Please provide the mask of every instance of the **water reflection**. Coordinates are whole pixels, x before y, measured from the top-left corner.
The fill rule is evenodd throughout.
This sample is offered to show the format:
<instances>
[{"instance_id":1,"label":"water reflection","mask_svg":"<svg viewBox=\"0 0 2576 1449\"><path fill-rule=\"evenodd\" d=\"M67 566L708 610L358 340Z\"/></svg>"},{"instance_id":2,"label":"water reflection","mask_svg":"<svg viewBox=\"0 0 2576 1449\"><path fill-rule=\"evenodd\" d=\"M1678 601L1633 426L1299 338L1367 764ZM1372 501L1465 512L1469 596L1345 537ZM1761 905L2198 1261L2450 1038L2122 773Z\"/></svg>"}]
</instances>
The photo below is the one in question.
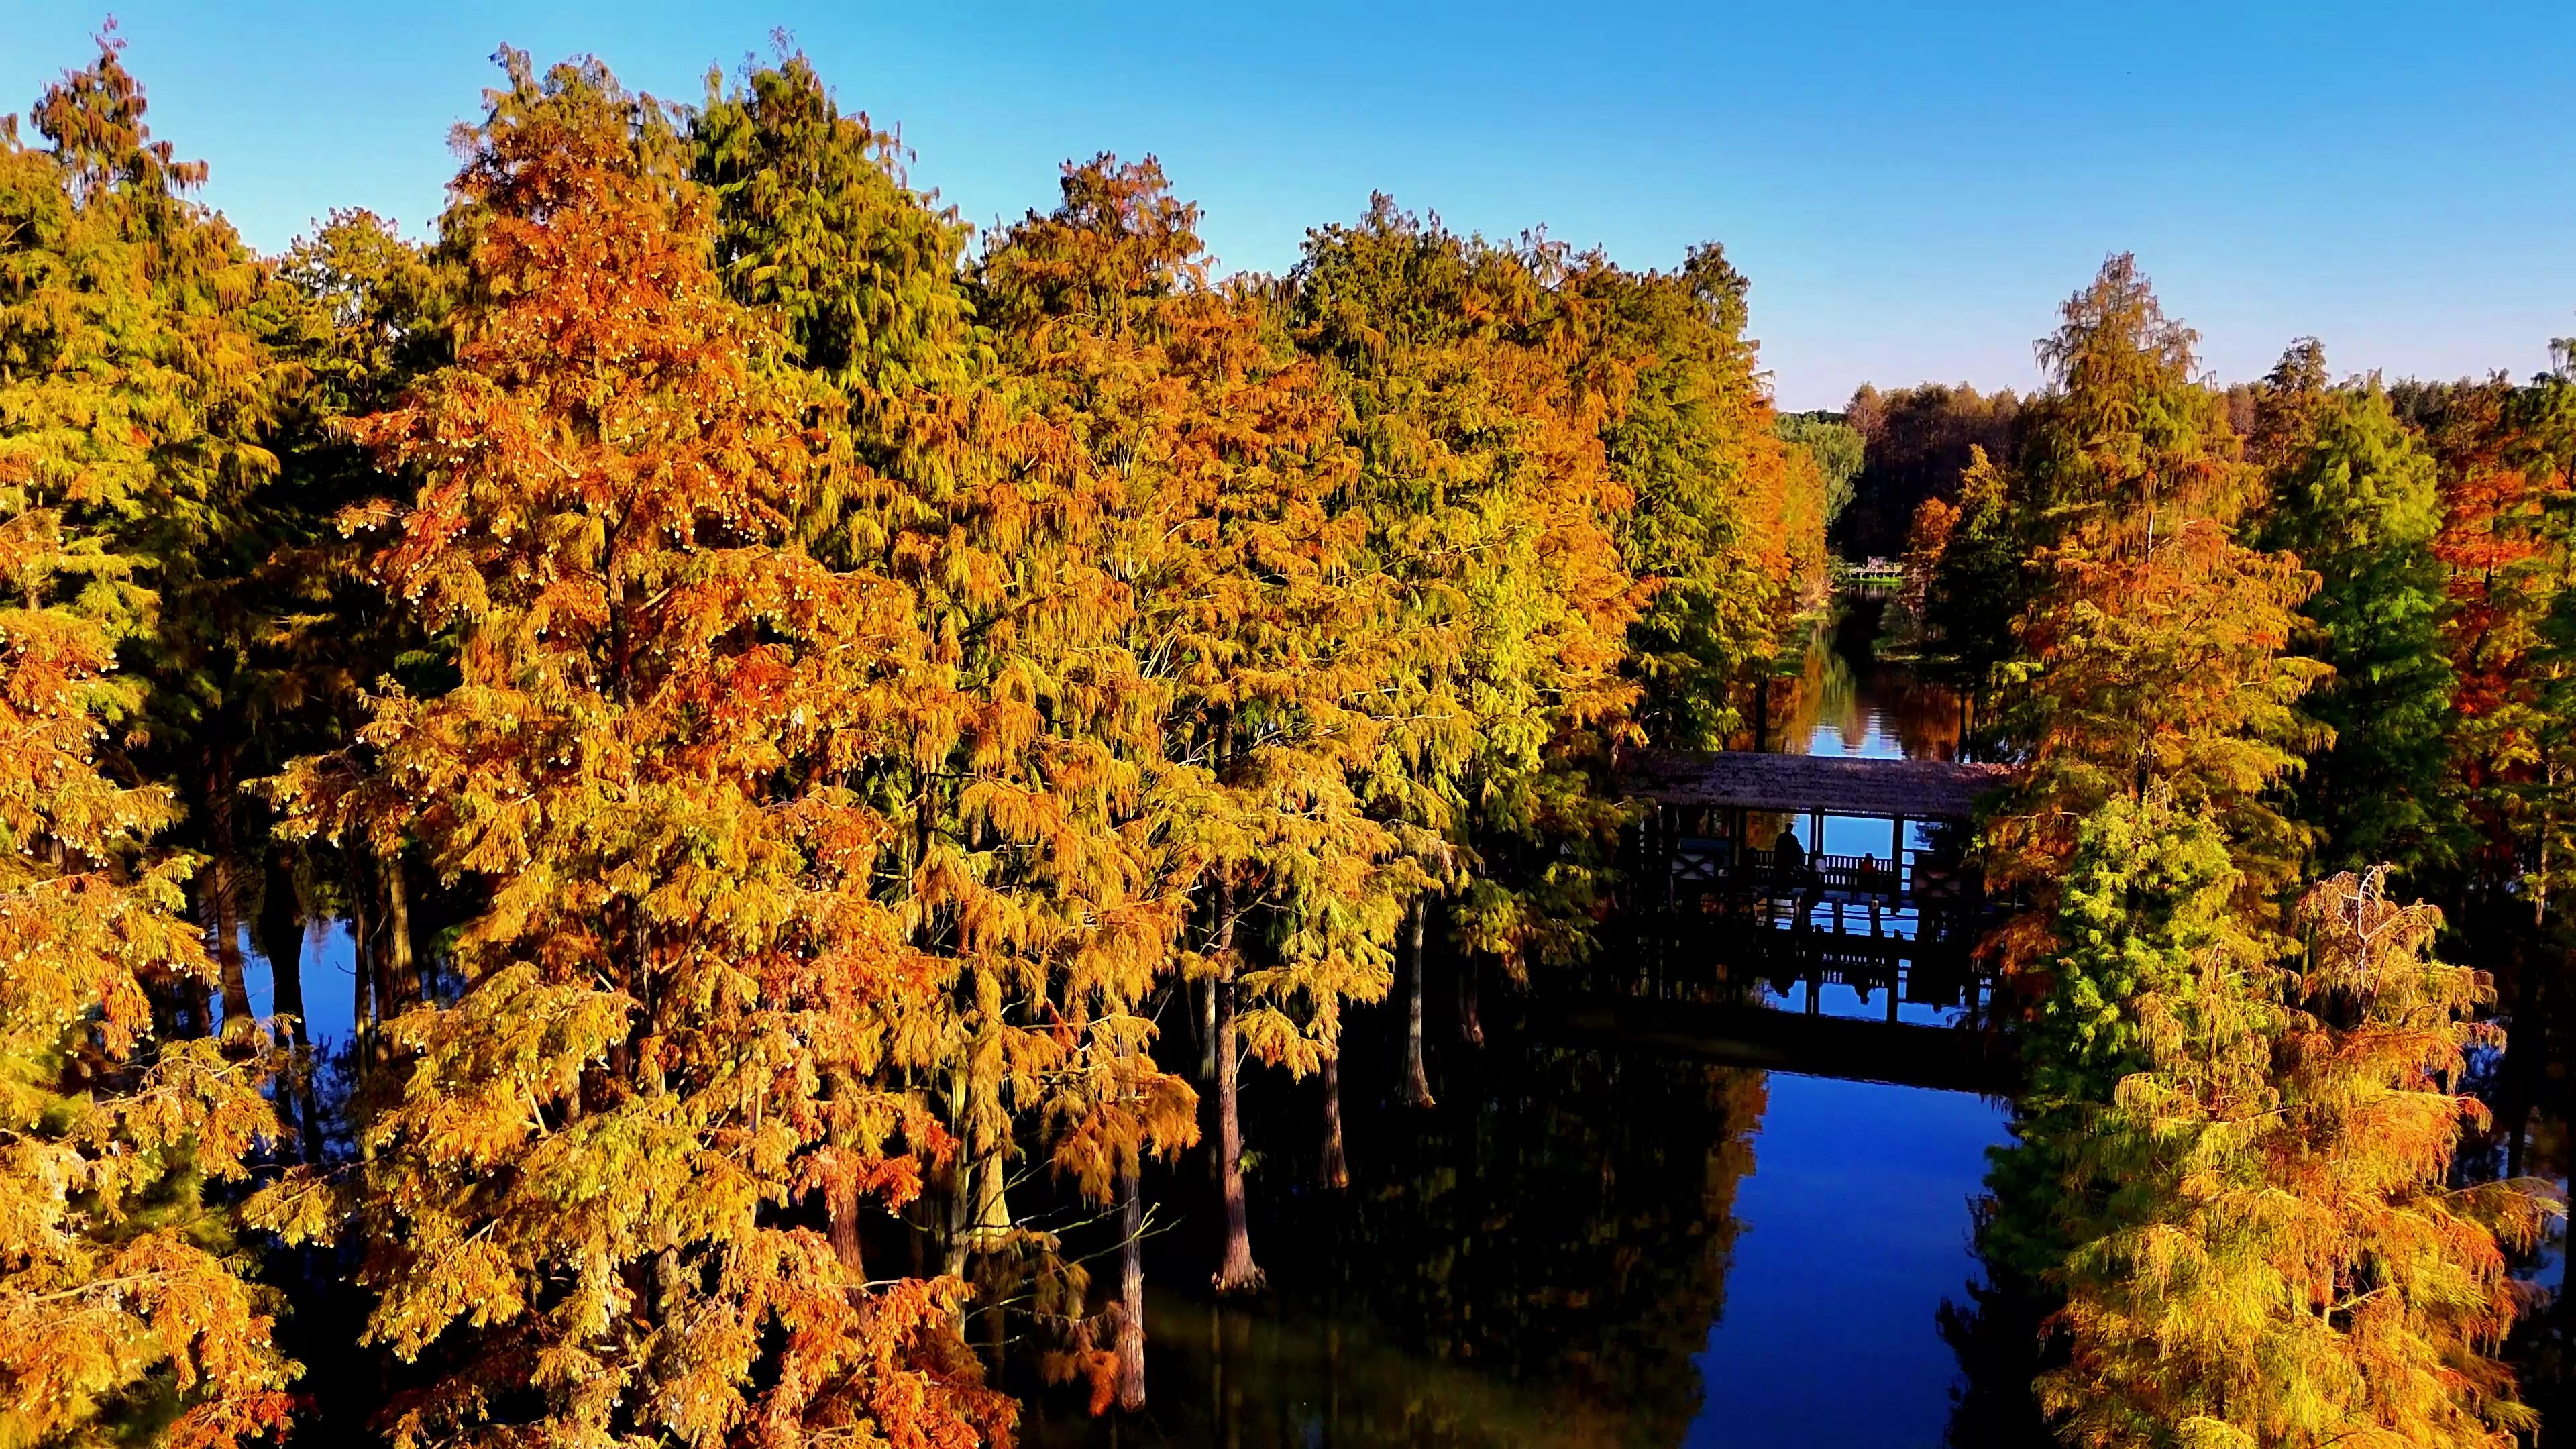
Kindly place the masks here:
<instances>
[{"instance_id":1,"label":"water reflection","mask_svg":"<svg viewBox=\"0 0 2576 1449\"><path fill-rule=\"evenodd\" d=\"M1572 1044L1551 1020L1489 1021L1489 1044L1472 1050L1433 1030L1436 1108L1421 1113L1394 1106L1390 1012L1355 1021L1343 1071L1351 1189L1316 1190L1317 1089L1258 1073L1246 1088L1255 1252L1272 1284L1259 1302L1219 1307L1204 1296L1214 1212L1202 1161L1159 1185L1181 1222L1151 1245L1149 1408L1090 1421L1076 1392L1033 1396L1028 1439L1042 1446L1744 1446L1937 1445L1962 1385L1940 1313L1972 1280L1971 1214L1989 1146L2004 1140L2004 1106L1982 1096L1727 1066L1630 1042ZM1772 694L1774 733L1836 753L1950 755L1957 749L1956 701L1870 658L1874 609L1818 631L1801 675Z\"/></svg>"},{"instance_id":2,"label":"water reflection","mask_svg":"<svg viewBox=\"0 0 2576 1449\"><path fill-rule=\"evenodd\" d=\"M1770 747L1877 758L1959 758L1962 718L1960 697L1946 686L1921 680L1907 664L1880 658L1876 648L1884 622L1886 599L1864 593L1847 597L1830 617L1816 620L1806 638L1797 673L1776 679L1766 693L1772 721L1763 735ZM1736 744L1750 748L1753 736L1749 728Z\"/></svg>"},{"instance_id":3,"label":"water reflection","mask_svg":"<svg viewBox=\"0 0 2576 1449\"><path fill-rule=\"evenodd\" d=\"M1974 1273L1968 1206L1987 1149L2007 1139L2000 1105L1974 1095L1801 1076L1774 1075L1754 1173L1738 1195L1739 1245L1727 1316L1712 1328L1703 1362L1709 1406L1685 1442L1697 1449L1725 1446L1933 1446L1941 1442L1959 1361L1937 1330L1938 1305Z\"/></svg>"},{"instance_id":4,"label":"water reflection","mask_svg":"<svg viewBox=\"0 0 2576 1449\"><path fill-rule=\"evenodd\" d=\"M1439 1065L1441 1106L1418 1114L1383 1100L1345 1103L1353 1186L1345 1193L1316 1192L1310 1154L1266 1156L1255 1173L1254 1247L1271 1279L1273 1302L1221 1310L1181 1292L1148 1309L1154 1328L1147 1413L1114 1429L1118 1444L1663 1446L1681 1443L1704 1408L1700 1355L1722 1310L1738 1229L1734 1195L1754 1163L1753 1136L1765 1110L1765 1074L1624 1048L1560 1046L1526 1030L1499 1031L1485 1049L1451 1051ZM1305 1089L1268 1093L1254 1139L1295 1143L1315 1106ZM1111 1426L1066 1423L1059 1409L1035 1436L1038 1443L1111 1443ZM1188 1283L1192 1235L1173 1234L1161 1282Z\"/></svg>"}]
</instances>

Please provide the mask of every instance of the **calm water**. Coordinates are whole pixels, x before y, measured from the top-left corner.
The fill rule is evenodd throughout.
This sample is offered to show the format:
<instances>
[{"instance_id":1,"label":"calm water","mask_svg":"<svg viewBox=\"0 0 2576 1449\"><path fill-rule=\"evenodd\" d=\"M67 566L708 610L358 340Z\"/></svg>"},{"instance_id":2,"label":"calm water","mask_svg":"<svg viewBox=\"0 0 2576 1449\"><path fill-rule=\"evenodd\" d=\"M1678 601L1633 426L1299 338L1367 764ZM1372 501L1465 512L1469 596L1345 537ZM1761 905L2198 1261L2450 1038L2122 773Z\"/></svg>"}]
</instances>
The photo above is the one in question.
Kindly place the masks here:
<instances>
[{"instance_id":1,"label":"calm water","mask_svg":"<svg viewBox=\"0 0 2576 1449\"><path fill-rule=\"evenodd\" d=\"M1352 1191L1314 1191L1317 1090L1256 1071L1248 1081L1255 1251L1272 1278L1264 1298L1220 1307L1205 1295L1213 1196L1203 1155L1155 1184L1160 1216L1150 1246L1149 1410L1089 1419L1077 1390L1041 1386L1026 1353L1008 1349L1004 1380L1027 1396L1029 1440L1043 1446L1693 1446L1939 1446L1957 1396L2014 1424L2030 1365L2006 1349L1981 1384L1968 1382L1935 1317L1979 1276L1968 1242L1987 1149L2005 1142L2006 1104L1974 1095L1715 1065L1624 1047L1569 1045L1516 1020L1513 1003L1487 996L1488 1045L1461 1046L1434 978L1431 1049L1439 1107L1424 1115L1392 1105L1391 1012L1356 1020L1344 1067ZM1793 687L1774 692L1772 732L1814 753L1949 758L1959 741L1956 700L1869 656L1874 609L1817 633ZM2526 1393L2554 1424L2576 1415L2576 1317L2560 1238L2518 1274L2561 1291L2515 1338ZM353 996L348 936L334 923L306 942L305 987L314 1037L344 1038ZM1820 840L1797 821L1802 844L1841 855L1889 851L1887 823L1827 818ZM2546 1117L2531 1169L2565 1183L2566 1127ZM1827 986L1817 1006L1826 1014L1879 1018L1850 987ZM251 956L254 1008L270 1010L268 971ZM1906 1003L1905 1020L1940 1021L1952 1012ZM1770 1003L1802 1011L1801 986ZM1977 1426L1961 1442L2002 1441Z\"/></svg>"},{"instance_id":2,"label":"calm water","mask_svg":"<svg viewBox=\"0 0 2576 1449\"><path fill-rule=\"evenodd\" d=\"M1516 1021L1513 1002L1489 992L1485 1048L1459 1045L1445 985L1434 976L1430 1036L1439 1106L1427 1115L1394 1106L1390 1011L1356 1022L1344 1072L1352 1188L1347 1195L1314 1191L1318 1089L1256 1071L1246 1085L1256 1255L1272 1278L1265 1298L1220 1308L1205 1295L1213 1198L1202 1156L1155 1184L1162 1218L1149 1248L1150 1408L1092 1421L1077 1390L1042 1387L1023 1355L1004 1374L1029 1399L1031 1441L1046 1446L1744 1446L1937 1446L1962 1379L1935 1315L1977 1275L1968 1240L1987 1147L2004 1142L2004 1104L1972 1095L1713 1065L1628 1047L1566 1044ZM1955 704L1867 656L1868 619L1818 634L1794 689L1774 692L1774 731L1819 753L1944 756L1956 747ZM345 1033L350 994L348 941L336 927L308 945L305 989L316 1036ZM1827 818L1821 844L1829 853L1886 853L1886 823ZM1879 1016L1848 987L1827 986L1820 1011ZM1801 1010L1798 988L1774 1003Z\"/></svg>"},{"instance_id":3,"label":"calm water","mask_svg":"<svg viewBox=\"0 0 2576 1449\"><path fill-rule=\"evenodd\" d=\"M1203 1162L1161 1184L1182 1219L1150 1249L1149 1406L1145 1414L1086 1420L1078 1395L1061 1390L1032 1401L1032 1439L1048 1445L1330 1446L1938 1446L1963 1379L1935 1316L1978 1275L1969 1240L1988 1148L2005 1142L2006 1104L1974 1095L1720 1066L1617 1045L1570 1045L1488 999L1489 1043L1460 1046L1436 976L1431 999L1436 1110L1417 1114L1387 1101L1395 1043L1353 1032L1344 1084L1353 1186L1347 1195L1312 1190L1316 1090L1257 1073L1246 1088L1250 1140L1267 1153L1252 1172L1254 1251L1272 1280L1264 1299L1220 1308L1197 1291L1213 1259ZM1821 753L1940 755L1955 745L1955 707L1867 658L1865 629L1820 633L1797 691L1774 723ZM1825 850L1888 851L1886 823L1827 820ZM1828 987L1821 1010L1867 1014L1849 988Z\"/></svg>"}]
</instances>

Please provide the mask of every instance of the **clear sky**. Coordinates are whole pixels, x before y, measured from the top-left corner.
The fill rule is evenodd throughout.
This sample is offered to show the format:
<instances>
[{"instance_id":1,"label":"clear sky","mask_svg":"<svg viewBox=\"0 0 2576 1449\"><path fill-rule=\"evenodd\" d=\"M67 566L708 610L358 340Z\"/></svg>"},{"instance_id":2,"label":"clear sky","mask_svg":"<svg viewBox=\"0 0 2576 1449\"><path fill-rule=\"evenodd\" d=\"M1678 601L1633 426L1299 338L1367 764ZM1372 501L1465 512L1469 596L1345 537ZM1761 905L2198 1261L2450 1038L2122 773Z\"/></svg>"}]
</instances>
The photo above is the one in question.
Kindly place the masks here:
<instances>
[{"instance_id":1,"label":"clear sky","mask_svg":"<svg viewBox=\"0 0 2576 1449\"><path fill-rule=\"evenodd\" d=\"M440 210L450 124L476 115L495 45L601 56L631 86L683 100L787 26L849 107L898 124L917 155L913 175L983 223L1050 201L1057 162L1101 150L1159 154L1226 267L1282 269L1311 224L1356 216L1374 188L1492 236L1537 225L1635 266L1673 265L1691 242L1718 239L1752 279L1754 323L1784 407L1836 406L1859 381L2031 384L2031 340L2109 250L2134 249L2222 378L2258 376L2295 335L2321 336L2337 369L2437 376L2539 369L2551 336L2576 334L2576 10L2571 0L2303 3L1831 3L1349 4L743 4L127 0L114 6L160 134L214 166L208 194L262 250L279 248L331 206L366 205L419 229ZM0 0L0 110L24 110L48 76L80 62L105 6Z\"/></svg>"}]
</instances>

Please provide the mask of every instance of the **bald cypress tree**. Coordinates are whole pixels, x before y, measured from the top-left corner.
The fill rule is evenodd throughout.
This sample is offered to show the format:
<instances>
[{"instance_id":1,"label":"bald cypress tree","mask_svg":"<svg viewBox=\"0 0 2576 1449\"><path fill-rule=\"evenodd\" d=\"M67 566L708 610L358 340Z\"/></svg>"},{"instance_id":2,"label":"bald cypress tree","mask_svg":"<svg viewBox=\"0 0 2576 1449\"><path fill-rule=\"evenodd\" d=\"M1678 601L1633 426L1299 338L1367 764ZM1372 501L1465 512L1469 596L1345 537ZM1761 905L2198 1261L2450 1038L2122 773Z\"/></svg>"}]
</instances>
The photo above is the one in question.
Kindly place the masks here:
<instances>
[{"instance_id":1,"label":"bald cypress tree","mask_svg":"<svg viewBox=\"0 0 2576 1449\"><path fill-rule=\"evenodd\" d=\"M107 718L134 707L134 690L115 678L107 631L75 603L57 602L68 580L115 581L126 561L68 541L57 511L31 506L31 469L0 456L0 747L0 989L0 1386L0 1436L22 1443L172 1442L227 1446L286 1426L294 1371L271 1342L273 1295L252 1285L250 1256L212 1185L242 1179L263 1142L280 1134L258 1071L209 1038L177 1038L155 1029L153 997L180 986L204 996L212 963L185 912L186 861L151 844L177 813L168 788L119 784L93 758Z\"/></svg>"},{"instance_id":2,"label":"bald cypress tree","mask_svg":"<svg viewBox=\"0 0 2576 1449\"><path fill-rule=\"evenodd\" d=\"M2207 951L2140 989L2129 1005L2146 1059L2071 1147L2077 1161L2116 1184L2098 1209L2071 1215L2078 1239L2063 1271L2071 1362L2043 1377L2041 1395L2077 1444L2507 1446L2536 1423L2495 1354L2523 1304L2503 1249L2532 1243L2549 1208L2527 1183L2456 1186L2448 1179L2462 1120L2480 1109L2453 1091L2469 1043L2492 1033L2468 1021L2490 986L2482 974L2431 958L2438 912L2389 899L2379 872L2332 877L2306 892L2296 914L2306 953L2289 972L2239 952Z\"/></svg>"},{"instance_id":3,"label":"bald cypress tree","mask_svg":"<svg viewBox=\"0 0 2576 1449\"><path fill-rule=\"evenodd\" d=\"M2162 788L2187 809L2215 811L2241 874L2246 906L2295 879L2307 832L2280 809L2273 787L2296 771L2316 732L2295 706L2326 669L2290 651L2298 608L2315 582L2294 558L2249 547L2239 533L2262 483L2228 424L2221 399L2194 380L2194 333L2166 315L2131 257L2117 256L2062 308L2061 327L2041 346L2056 375L2051 387L2025 404L2019 461L2007 477L1971 480L1949 551L1996 487L2012 506L2003 517L2027 542L2036 593L2014 624L2016 700L2001 728L2028 763L1987 831L1992 880L2037 891L2043 905L2015 920L2004 942L2009 960L2035 964L2050 950L2045 900L2074 844L2073 824L2111 800Z\"/></svg>"},{"instance_id":4,"label":"bald cypress tree","mask_svg":"<svg viewBox=\"0 0 2576 1449\"><path fill-rule=\"evenodd\" d=\"M380 810L409 815L432 864L481 899L453 947L462 996L413 1006L386 1028L409 1067L399 1096L362 1126L368 1161L353 1185L374 1340L422 1367L386 1415L397 1439L494 1444L644 1435L687 1443L802 1442L819 1433L999 1434L1013 1419L954 1337L954 1284L871 1284L833 1243L827 1205L852 1193L903 1201L954 1141L914 1100L868 1088L881 1063L916 1059L896 1037L935 979L874 887L900 824L853 784L855 763L908 750L910 723L895 689L924 648L908 591L882 574L826 566L799 542L797 523L834 456L802 374L780 366L775 337L726 297L712 265L713 210L661 108L624 92L595 62L538 72L507 53L508 78L471 136L449 233L466 248L454 359L356 432L417 494L375 567L403 605L457 640L455 687L434 696L384 693L352 752L299 765L284 792L312 829L377 830Z\"/></svg>"},{"instance_id":5,"label":"bald cypress tree","mask_svg":"<svg viewBox=\"0 0 2576 1449\"><path fill-rule=\"evenodd\" d=\"M1014 1161L1045 1163L1091 1197L1134 1196L1140 1158L1194 1141L1194 1094L1155 1061L1149 998L1184 965L1178 937L1192 879L1165 847L1154 816L1164 758L1160 691L1130 646L1141 606L1128 524L1135 477L1095 460L1088 413L1058 391L1052 367L1008 319L1043 320L1044 296L963 268L967 229L902 182L899 149L861 115L842 113L802 57L789 56L714 92L693 125L697 170L719 198L719 252L733 294L779 322L791 359L828 383L852 467L810 503L799 528L819 555L882 570L909 586L926 647L903 690L914 726L908 749L868 765L864 788L906 824L880 891L938 982L907 1031L937 1062L909 1090L962 1144L913 1219L950 1271L976 1277L998 1336L1003 1298L1016 1298L1057 1338L1051 1364L1106 1374L1101 1325L1084 1317L1088 1273L1009 1203ZM1141 1284L1124 1320L1141 1329Z\"/></svg>"},{"instance_id":6,"label":"bald cypress tree","mask_svg":"<svg viewBox=\"0 0 2576 1449\"><path fill-rule=\"evenodd\" d=\"M1289 340L1276 290L1257 280L1213 284L1195 232L1196 210L1171 195L1157 165L1101 159L1066 169L1061 206L1002 233L978 278L1004 357L1083 441L1086 463L1115 489L1112 564L1131 583L1134 612L1122 637L1163 717L1151 826L1167 847L1159 867L1192 888L1198 902L1189 963L1214 995L1214 1118L1226 1240L1217 1285L1238 1292L1258 1285L1245 1214L1239 1071L1246 1057L1283 1064L1302 1076L1337 1051L1343 1009L1384 995L1398 896L1381 869L1393 843L1351 787L1378 731L1363 701L1384 675L1387 641L1370 628L1379 596L1361 561L1366 518L1339 504L1356 469L1338 434L1339 402Z\"/></svg>"},{"instance_id":7,"label":"bald cypress tree","mask_svg":"<svg viewBox=\"0 0 2576 1449\"><path fill-rule=\"evenodd\" d=\"M150 133L145 94L111 29L92 65L45 89L30 117L49 148L25 151L11 129L10 227L0 345L11 361L0 383L0 448L23 465L32 497L57 513L74 549L103 547L129 560L126 571L85 582L86 611L108 630L123 662L151 682L117 748L139 768L177 785L189 808L180 828L208 859L194 882L197 910L218 964L220 1012L228 1031L248 1033L251 1009L240 939L248 849L239 796L261 684L251 653L260 627L247 582L272 543L273 428L288 372L259 325L271 284L226 221L189 198L208 172ZM175 1004L191 1023L205 1014L196 1003Z\"/></svg>"},{"instance_id":8,"label":"bald cypress tree","mask_svg":"<svg viewBox=\"0 0 2576 1449\"><path fill-rule=\"evenodd\" d=\"M2443 573L2431 545L2441 525L2433 458L2395 416L2385 393L2374 383L2326 387L2321 352L2293 348L2259 394L2257 449L2269 472L2270 497L2261 522L2261 542L2294 555L2320 578L2317 590L2302 607L2301 647L2335 671L2305 707L2334 734L2312 757L2298 787L2300 814L2318 830L2319 860L2339 871L2385 861L2417 874L2452 858L2460 821L2445 777L2456 680L2442 646Z\"/></svg>"},{"instance_id":9,"label":"bald cypress tree","mask_svg":"<svg viewBox=\"0 0 2576 1449\"><path fill-rule=\"evenodd\" d=\"M1383 580L1383 607L1371 627L1394 646L1385 678L1368 705L1381 722L1374 751L1356 778L1367 806L1394 831L1406 889L1423 895L1406 944L1408 1016L1419 1013L1429 946L1445 935L1466 970L1493 964L1514 975L1586 950L1619 812L1595 783L1640 687L1625 666L1631 625L1649 595L1622 553L1620 533L1633 500L1602 439L1623 362L1597 346L1614 310L1591 283L1603 262L1538 240L1521 252L1457 235L1378 199L1359 222L1315 230L1294 279L1300 337L1346 400L1345 436L1360 461L1350 500L1369 522L1364 563ZM1408 1029L1407 1099L1428 1100L1417 1029Z\"/></svg>"}]
</instances>

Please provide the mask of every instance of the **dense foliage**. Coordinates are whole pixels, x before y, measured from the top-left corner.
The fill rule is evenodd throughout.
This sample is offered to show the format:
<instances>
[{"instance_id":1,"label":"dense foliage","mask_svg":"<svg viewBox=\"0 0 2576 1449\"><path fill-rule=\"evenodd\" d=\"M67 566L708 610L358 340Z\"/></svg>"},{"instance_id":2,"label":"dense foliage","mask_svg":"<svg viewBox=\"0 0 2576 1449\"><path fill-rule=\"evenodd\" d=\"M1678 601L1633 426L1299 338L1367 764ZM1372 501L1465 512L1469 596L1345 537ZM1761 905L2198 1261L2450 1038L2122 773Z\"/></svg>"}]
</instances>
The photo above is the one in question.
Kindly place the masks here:
<instances>
[{"instance_id":1,"label":"dense foliage","mask_svg":"<svg viewBox=\"0 0 2576 1449\"><path fill-rule=\"evenodd\" d=\"M2444 602L2438 457L2374 380L2332 386L2315 343L2297 344L2242 408L2196 375L2192 333L2167 317L2131 259L2114 256L2039 347L2052 384L2020 406L2008 464L1976 452L1955 498L1920 505L1908 562L1913 641L1990 701L1975 747L2019 766L1980 834L1990 881L2013 889L2017 907L1991 947L2024 986L2030 1083L2012 1149L1996 1156L1980 1240L2001 1291L1951 1320L1954 1339L1973 1342L1979 1317L2038 1329L2038 1406L2060 1440L2087 1445L2507 1444L2536 1421L2497 1355L2527 1299L2508 1271L2553 1208L2544 1185L2497 1179L2460 1154L2490 1108L2463 1090L2474 1060L2493 1061L2495 976L2436 959L2444 912L2390 894L2388 860L2418 889L2449 889L2463 921L2491 928L2513 894L2541 895L2548 837L2489 840L2535 869L2510 883L2455 875L2472 781L2446 755L2477 735L2452 721L2485 709L2452 657L2471 612ZM1983 1407L1953 1433L1992 1432L1998 1417Z\"/></svg>"},{"instance_id":2,"label":"dense foliage","mask_svg":"<svg viewBox=\"0 0 2576 1449\"><path fill-rule=\"evenodd\" d=\"M0 156L0 538L6 538L12 957L4 1016L11 1099L0 1438L221 1443L270 1429L429 1444L1007 1442L1015 1416L967 1338L1008 1311L1104 1399L1142 1397L1144 1161L1209 1141L1227 1214L1219 1287L1259 1284L1243 1212L1245 1063L1332 1077L1346 1018L1434 954L1511 981L1591 952L1625 810L1604 786L1620 743L1724 739L1786 621L1823 592L1823 526L1856 440L1779 429L1744 329L1746 283L1713 245L1656 274L1550 244L1464 237L1379 202L1355 224L1320 228L1288 277L1218 276L1153 161L1068 164L1060 204L981 236L907 181L902 150L791 53L675 106L628 93L594 61L542 69L507 51L431 242L354 211L265 262L185 193L206 174L147 129L112 35ZM307 1024L298 969L308 933L337 929L355 948L355 1020ZM1110 1206L1124 1224L1114 1293L1017 1197ZM286 1339L333 1362L302 1396L269 1327L284 1304Z\"/></svg>"},{"instance_id":3,"label":"dense foliage","mask_svg":"<svg viewBox=\"0 0 2576 1449\"><path fill-rule=\"evenodd\" d=\"M1497 243L1379 198L1313 231L1286 275L1221 275L1154 159L1067 162L1054 204L980 233L910 181L904 148L789 52L674 105L506 50L430 239L353 210L265 260L189 195L206 171L153 137L112 33L0 145L0 1377L0 1444L790 1445L1011 1443L1010 1368L1086 1385L1094 1413L1144 1402L1144 1238L1178 1192L1218 1223L1202 1267L1224 1295L1261 1289L1245 1174L1301 1171L1396 1261L1296 1262L1304 1284L1405 1305L1474 1352L1671 1431L1690 1380L1679 1358L1630 1385L1562 1335L1688 1329L1716 1312L1760 1086L1734 1069L1666 1076L1527 1042L1453 1075L1477 1095L1439 1107L1423 1044L1430 980L1457 987L1457 1037L1479 1049L1478 990L1543 990L1616 943L1623 747L1763 745L1823 694L1782 665L1829 593L1827 551L1905 558L1895 638L1967 700L1945 737L2016 768L1978 833L2031 1087L1982 1221L1988 1258L2042 1300L2034 1401L2068 1442L2111 1445L2503 1444L2533 1420L2497 1350L2526 1305L2510 1274L2546 1210L2519 1172L2532 1113L2565 1093L2566 884L2576 867L2576 380L2338 384L2304 342L2262 383L2220 391L2127 256L2067 302L2038 393L1862 388L1844 413L1777 414L1748 328L1750 283L1714 242L1647 272L1531 234ZM1344 1137L1339 1066L1355 1027L1395 1043L1395 1105ZM314 939L348 943L351 1019L307 1023L300 959ZM1298 1087L1308 1126L1246 1111L1246 1073ZM1471 1248L1462 1262L1404 1246L1434 1217ZM1652 1169L1620 1184L1598 1166L1609 1140Z\"/></svg>"}]
</instances>

